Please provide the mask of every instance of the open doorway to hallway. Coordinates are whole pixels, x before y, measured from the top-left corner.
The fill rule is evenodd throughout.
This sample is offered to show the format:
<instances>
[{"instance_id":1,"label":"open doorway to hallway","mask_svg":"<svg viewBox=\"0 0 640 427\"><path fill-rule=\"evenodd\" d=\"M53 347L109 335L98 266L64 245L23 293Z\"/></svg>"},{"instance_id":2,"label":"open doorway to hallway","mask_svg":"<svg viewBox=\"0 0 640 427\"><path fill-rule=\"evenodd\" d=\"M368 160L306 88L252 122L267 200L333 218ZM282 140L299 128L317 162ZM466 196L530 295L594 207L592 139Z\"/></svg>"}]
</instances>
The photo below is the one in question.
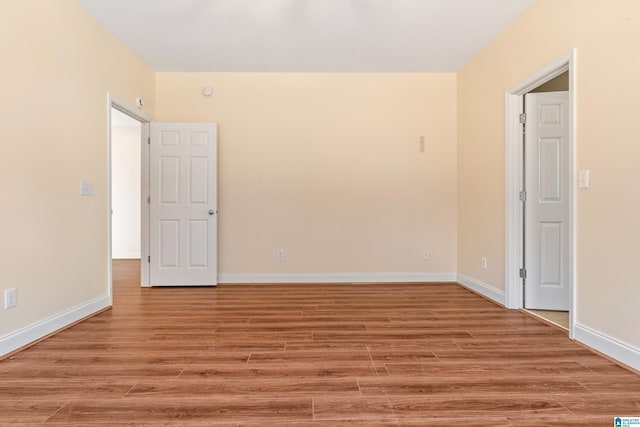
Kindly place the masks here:
<instances>
[{"instance_id":1,"label":"open doorway to hallway","mask_svg":"<svg viewBox=\"0 0 640 427\"><path fill-rule=\"evenodd\" d=\"M142 125L139 121L111 107L111 178L112 200L112 259L141 259L141 155Z\"/></svg>"},{"instance_id":2,"label":"open doorway to hallway","mask_svg":"<svg viewBox=\"0 0 640 427\"><path fill-rule=\"evenodd\" d=\"M560 323L550 318L548 311L561 311L568 320L568 335L573 339L576 310L575 271L576 255L575 251L576 223L576 136L575 132L576 110L576 49L572 50L537 70L505 91L505 190L506 248L505 305L512 309L524 309L535 316L545 315L544 319L554 323ZM535 89L549 94L567 92L566 107L537 108L539 117L531 117L532 121L538 128L543 121L550 126L560 118L568 124L568 133L545 140L537 139L533 147L537 149L537 155L543 158L545 164L538 162L531 165L525 163L525 137L523 133L523 121L530 121L525 112L526 96L537 96ZM547 303L557 303L557 298L543 298L544 304L539 304L525 295L528 286L545 287L544 291L562 288L567 291L568 299L564 298L563 305L554 306ZM565 215L561 219L545 218L541 221L526 207L529 200L540 209L548 207L543 205L562 204ZM527 180L544 190L544 194L528 194ZM542 170L537 177L527 177L527 168ZM536 237L539 245L530 247L527 241L532 236ZM562 173L566 178L560 178L561 167L554 160L562 161L564 169ZM528 310L542 310L542 313L536 314ZM532 261L527 254L538 258ZM554 181L554 168L558 173ZM536 221L529 221L529 214ZM539 252L546 250L544 256Z\"/></svg>"},{"instance_id":3,"label":"open doorway to hallway","mask_svg":"<svg viewBox=\"0 0 640 427\"><path fill-rule=\"evenodd\" d=\"M524 132L523 145L524 196L523 225L523 262L525 273L523 277L523 307L531 313L568 331L569 327L570 290L569 285L570 256L569 251L569 187L570 183L569 168L569 117L568 113L569 87L569 71L565 72L526 93L523 98L523 124Z\"/></svg>"},{"instance_id":4,"label":"open doorway to hallway","mask_svg":"<svg viewBox=\"0 0 640 427\"><path fill-rule=\"evenodd\" d=\"M111 94L107 94L108 157L107 161L108 179L108 201L109 215L107 227L108 243L107 252L108 280L109 296L113 298L113 259L130 259L136 261L140 268L140 278L139 283L143 286L149 282L144 281L148 274L148 263L139 262L148 252L148 234L145 224L148 224L148 195L145 184L145 174L147 170L149 126L151 119L148 115L131 107Z\"/></svg>"}]
</instances>

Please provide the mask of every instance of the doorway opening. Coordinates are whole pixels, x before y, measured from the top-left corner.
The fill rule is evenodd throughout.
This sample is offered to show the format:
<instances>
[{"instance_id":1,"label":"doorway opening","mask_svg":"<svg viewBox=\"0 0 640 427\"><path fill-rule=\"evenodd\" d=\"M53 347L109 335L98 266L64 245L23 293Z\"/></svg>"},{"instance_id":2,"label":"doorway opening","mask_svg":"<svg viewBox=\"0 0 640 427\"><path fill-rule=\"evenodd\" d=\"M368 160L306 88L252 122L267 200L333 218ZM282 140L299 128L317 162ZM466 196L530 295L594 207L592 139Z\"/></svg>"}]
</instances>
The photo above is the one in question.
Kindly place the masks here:
<instances>
[{"instance_id":1,"label":"doorway opening","mask_svg":"<svg viewBox=\"0 0 640 427\"><path fill-rule=\"evenodd\" d=\"M111 114L111 160L112 218L112 259L122 259L139 260L141 256L141 208L140 204L141 196L141 155L142 123L112 107Z\"/></svg>"},{"instance_id":2,"label":"doorway opening","mask_svg":"<svg viewBox=\"0 0 640 427\"><path fill-rule=\"evenodd\" d=\"M566 330L569 330L568 241L568 222L569 210L568 190L569 184L568 125L569 71L565 72L524 95L523 138L523 159L525 206L524 210L523 251L524 282L523 307L531 313Z\"/></svg>"},{"instance_id":3,"label":"doorway opening","mask_svg":"<svg viewBox=\"0 0 640 427\"><path fill-rule=\"evenodd\" d=\"M556 324L563 322L572 338L575 315L575 187L575 88L576 74L574 49L521 81L505 92L505 144L506 174L505 178L506 256L506 282L505 291L506 307L514 309L536 308L542 311L532 313ZM546 244L558 236L561 228L565 234L561 246L566 256L558 270L564 275L563 284L568 294L568 310L550 306L551 310L546 310L539 303L529 304L525 287L535 282L525 279L532 276L526 261L531 262L532 253L526 254L525 246L531 252L531 247L526 244L527 234L525 230L531 226L530 218L525 218L525 213L530 212L530 208L525 206L529 197L526 192L525 152L522 120L529 120L525 116L525 94L540 92L553 92L566 85L567 98L565 115L568 126L568 133L562 143L565 147L562 155L554 149L548 151L545 157L564 156L566 186L561 190L563 199L566 200L566 215L560 226L560 221L550 221L544 229L542 238L550 238ZM552 255L541 262L558 261L561 257ZM557 311L566 311L559 319L555 317ZM540 272L540 265L534 265L536 275ZM535 193L535 199L538 203L542 199ZM534 255L541 258L540 251ZM552 148L554 144L548 144L547 148ZM567 318L566 323L562 318Z\"/></svg>"},{"instance_id":4,"label":"doorway opening","mask_svg":"<svg viewBox=\"0 0 640 427\"><path fill-rule=\"evenodd\" d=\"M112 258L112 271L114 275L114 286L123 281L124 277L129 281L138 282L140 278L141 244L141 156L142 123L128 115L121 112L115 108L111 106L111 193L112 207L111 211L112 231L111 236ZM123 269L127 274L123 277Z\"/></svg>"},{"instance_id":5,"label":"doorway opening","mask_svg":"<svg viewBox=\"0 0 640 427\"><path fill-rule=\"evenodd\" d=\"M144 142L148 138L150 118L142 112L132 108L108 93L107 98L107 156L108 234L107 267L108 294L113 305L113 260L129 259L138 260L141 272L140 282L144 286L145 268L148 272L148 264L139 262L142 254L147 253L148 240L146 227L148 212L146 201L145 179L147 146Z\"/></svg>"}]
</instances>

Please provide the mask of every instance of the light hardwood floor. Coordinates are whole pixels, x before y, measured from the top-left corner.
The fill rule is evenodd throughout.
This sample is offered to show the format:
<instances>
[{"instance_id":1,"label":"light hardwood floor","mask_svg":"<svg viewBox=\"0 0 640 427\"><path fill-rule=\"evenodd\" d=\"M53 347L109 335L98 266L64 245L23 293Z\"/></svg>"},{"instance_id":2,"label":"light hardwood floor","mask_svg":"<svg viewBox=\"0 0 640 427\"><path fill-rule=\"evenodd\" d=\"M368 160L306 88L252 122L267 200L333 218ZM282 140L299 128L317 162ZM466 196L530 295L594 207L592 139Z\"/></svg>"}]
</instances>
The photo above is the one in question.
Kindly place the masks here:
<instances>
[{"instance_id":1,"label":"light hardwood floor","mask_svg":"<svg viewBox=\"0 0 640 427\"><path fill-rule=\"evenodd\" d=\"M564 329L568 331L569 327L569 311L560 311L538 310L528 310L529 312L538 316Z\"/></svg>"},{"instance_id":2,"label":"light hardwood floor","mask_svg":"<svg viewBox=\"0 0 640 427\"><path fill-rule=\"evenodd\" d=\"M115 296L114 307L0 362L0 424L12 425L117 426L133 425L164 426L476 426L611 426L615 415L640 415L640 377L569 340L564 332L520 312L506 310L454 284L387 284L221 285L216 288L139 288L139 264L133 260L114 262Z\"/></svg>"}]
</instances>

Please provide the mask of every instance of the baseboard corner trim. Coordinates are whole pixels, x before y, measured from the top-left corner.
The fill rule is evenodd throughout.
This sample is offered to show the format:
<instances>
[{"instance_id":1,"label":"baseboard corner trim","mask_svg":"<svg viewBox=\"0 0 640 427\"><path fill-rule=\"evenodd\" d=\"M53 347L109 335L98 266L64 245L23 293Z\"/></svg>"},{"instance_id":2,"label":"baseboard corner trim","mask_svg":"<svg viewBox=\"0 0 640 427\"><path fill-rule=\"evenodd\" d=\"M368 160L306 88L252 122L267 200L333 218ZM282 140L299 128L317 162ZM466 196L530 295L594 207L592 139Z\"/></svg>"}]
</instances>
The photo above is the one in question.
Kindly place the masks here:
<instances>
[{"instance_id":1,"label":"baseboard corner trim","mask_svg":"<svg viewBox=\"0 0 640 427\"><path fill-rule=\"evenodd\" d=\"M236 274L224 273L218 275L218 282L222 284L257 283L265 284L276 283L391 283L396 282L409 283L436 282L456 282L456 277L455 273L328 273L308 274L286 273L278 273Z\"/></svg>"},{"instance_id":2,"label":"baseboard corner trim","mask_svg":"<svg viewBox=\"0 0 640 427\"><path fill-rule=\"evenodd\" d=\"M105 309L111 307L112 304L110 296L106 295L94 299L32 324L0 337L0 358L1 358L40 340L70 325Z\"/></svg>"},{"instance_id":3,"label":"baseboard corner trim","mask_svg":"<svg viewBox=\"0 0 640 427\"><path fill-rule=\"evenodd\" d=\"M601 353L618 361L623 364L628 366L637 371L640 371L640 349L634 347L621 341L589 327L576 322L574 325L574 339Z\"/></svg>"},{"instance_id":4,"label":"baseboard corner trim","mask_svg":"<svg viewBox=\"0 0 640 427\"><path fill-rule=\"evenodd\" d=\"M457 277L457 282L461 285L505 307L505 293L488 284L473 278L464 275L458 274Z\"/></svg>"}]
</instances>

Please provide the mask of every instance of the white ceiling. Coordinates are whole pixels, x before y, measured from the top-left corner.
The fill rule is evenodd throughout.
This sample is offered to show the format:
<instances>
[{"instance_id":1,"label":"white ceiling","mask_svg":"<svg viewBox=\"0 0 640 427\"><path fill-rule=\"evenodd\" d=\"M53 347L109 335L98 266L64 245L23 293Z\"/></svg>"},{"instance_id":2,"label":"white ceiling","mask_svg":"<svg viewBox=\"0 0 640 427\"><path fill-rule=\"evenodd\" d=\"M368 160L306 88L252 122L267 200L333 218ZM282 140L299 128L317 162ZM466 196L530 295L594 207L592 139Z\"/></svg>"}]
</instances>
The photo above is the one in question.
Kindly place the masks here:
<instances>
[{"instance_id":1,"label":"white ceiling","mask_svg":"<svg viewBox=\"0 0 640 427\"><path fill-rule=\"evenodd\" d=\"M206 71L229 72L455 72L471 59L535 0L76 0L156 71L202 72Z\"/></svg>"}]
</instances>

